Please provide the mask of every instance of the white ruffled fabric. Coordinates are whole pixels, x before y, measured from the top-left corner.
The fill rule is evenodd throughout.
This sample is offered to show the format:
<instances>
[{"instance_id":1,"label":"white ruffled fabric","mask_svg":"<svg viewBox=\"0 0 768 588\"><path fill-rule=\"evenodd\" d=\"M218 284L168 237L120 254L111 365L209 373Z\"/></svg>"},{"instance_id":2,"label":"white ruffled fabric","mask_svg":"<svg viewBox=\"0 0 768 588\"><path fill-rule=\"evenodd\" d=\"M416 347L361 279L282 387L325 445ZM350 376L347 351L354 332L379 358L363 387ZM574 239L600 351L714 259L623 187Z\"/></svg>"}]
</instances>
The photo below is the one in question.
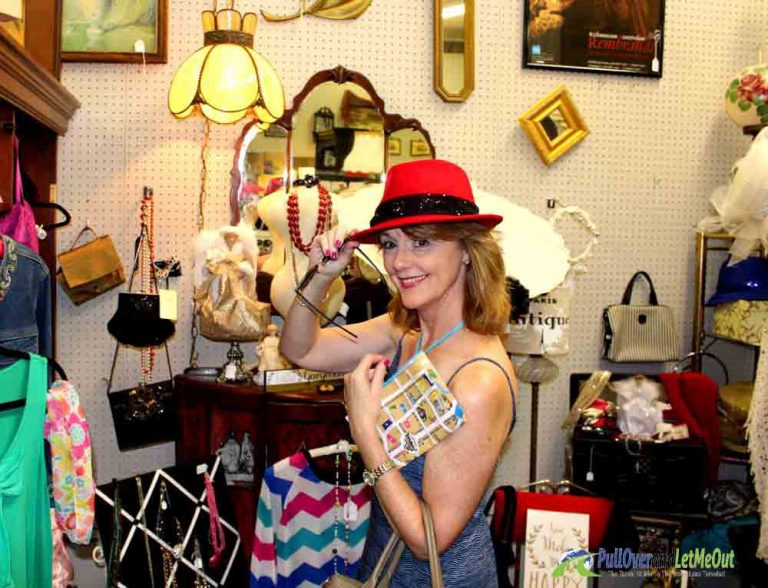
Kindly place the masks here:
<instances>
[{"instance_id":1,"label":"white ruffled fabric","mask_svg":"<svg viewBox=\"0 0 768 588\"><path fill-rule=\"evenodd\" d=\"M700 221L697 228L705 233L725 232L735 237L730 252L731 256L730 265L747 258L760 244L768 248L768 127L760 132L751 145L745 157L737 161L732 168L730 184L716 188L710 200L718 216L708 217Z\"/></svg>"},{"instance_id":2,"label":"white ruffled fabric","mask_svg":"<svg viewBox=\"0 0 768 588\"><path fill-rule=\"evenodd\" d=\"M768 562L768 429L766 425L768 421L768 328L763 333L754 389L746 425L751 464L756 494L760 502L761 517L760 536L758 545L757 556Z\"/></svg>"}]
</instances>

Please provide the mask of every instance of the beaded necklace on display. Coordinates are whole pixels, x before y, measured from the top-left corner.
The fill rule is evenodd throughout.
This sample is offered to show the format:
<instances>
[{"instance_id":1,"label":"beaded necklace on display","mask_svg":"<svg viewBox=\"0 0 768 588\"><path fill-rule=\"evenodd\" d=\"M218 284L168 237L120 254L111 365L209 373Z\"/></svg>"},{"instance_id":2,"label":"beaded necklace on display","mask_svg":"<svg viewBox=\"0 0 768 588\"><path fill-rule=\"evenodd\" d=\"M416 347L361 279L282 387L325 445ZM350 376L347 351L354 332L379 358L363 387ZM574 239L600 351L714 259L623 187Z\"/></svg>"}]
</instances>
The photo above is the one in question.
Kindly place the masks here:
<instances>
[{"instance_id":1,"label":"beaded necklace on display","mask_svg":"<svg viewBox=\"0 0 768 588\"><path fill-rule=\"evenodd\" d=\"M352 500L351 464L352 458L352 452L348 447L345 452L347 467L346 475L347 489L347 496L344 513L345 527L345 539L347 548L345 552L345 568L348 569L350 565L349 557L350 551L350 537L351 531L350 526L351 514L353 505Z\"/></svg>"},{"instance_id":2,"label":"beaded necklace on display","mask_svg":"<svg viewBox=\"0 0 768 588\"><path fill-rule=\"evenodd\" d=\"M178 582L175 573L169 585L173 569L175 559L181 556L183 537L180 524L178 520L170 510L171 508L170 499L165 482L161 480L160 487L160 500L159 509L157 515L155 531L158 537L174 548L172 553L163 547L162 552L162 562L163 580L166 587L178 588ZM173 528L168 530L168 518ZM172 533L175 537L171 537Z\"/></svg>"},{"instance_id":3,"label":"beaded necklace on display","mask_svg":"<svg viewBox=\"0 0 768 588\"><path fill-rule=\"evenodd\" d=\"M142 482L140 476L135 476L135 480L137 488L137 493L139 501L139 507L141 514L140 518L141 522L144 527L144 532L143 532L145 551L147 558L147 562L151 588L155 588L154 577L154 573L151 554L146 516L146 510L144 507L145 496L143 490Z\"/></svg>"},{"instance_id":4,"label":"beaded necklace on display","mask_svg":"<svg viewBox=\"0 0 768 588\"><path fill-rule=\"evenodd\" d=\"M344 554L343 558L344 564L344 573L348 572L349 564L349 550L350 532L349 517L345 515L347 508L343 509L340 500L340 453L336 453L334 461L335 466L334 503L334 514L333 531L334 537L332 553L333 555L333 561L334 575L338 574L339 541L338 540L339 513L342 511L342 518L344 518L345 535L344 539L345 543ZM351 462L349 453L345 452L347 463L347 494L345 505L351 500Z\"/></svg>"},{"instance_id":5,"label":"beaded necklace on display","mask_svg":"<svg viewBox=\"0 0 768 588\"><path fill-rule=\"evenodd\" d=\"M141 207L140 217L142 226L142 235L139 245L140 249L139 254L141 289L142 294L151 294L155 292L155 278L153 261L155 257L154 253L154 209L153 192L151 188L145 186ZM151 383L155 357L155 350L152 346L141 349L142 383Z\"/></svg>"},{"instance_id":6,"label":"beaded necklace on display","mask_svg":"<svg viewBox=\"0 0 768 588\"><path fill-rule=\"evenodd\" d=\"M319 204L314 234L306 245L302 240L300 222L299 198L297 192L293 192L288 196L287 205L287 213L290 239L293 246L306 255L309 253L313 239L326 231L330 226L332 215L332 200L330 194L323 186L318 184L317 187Z\"/></svg>"}]
</instances>

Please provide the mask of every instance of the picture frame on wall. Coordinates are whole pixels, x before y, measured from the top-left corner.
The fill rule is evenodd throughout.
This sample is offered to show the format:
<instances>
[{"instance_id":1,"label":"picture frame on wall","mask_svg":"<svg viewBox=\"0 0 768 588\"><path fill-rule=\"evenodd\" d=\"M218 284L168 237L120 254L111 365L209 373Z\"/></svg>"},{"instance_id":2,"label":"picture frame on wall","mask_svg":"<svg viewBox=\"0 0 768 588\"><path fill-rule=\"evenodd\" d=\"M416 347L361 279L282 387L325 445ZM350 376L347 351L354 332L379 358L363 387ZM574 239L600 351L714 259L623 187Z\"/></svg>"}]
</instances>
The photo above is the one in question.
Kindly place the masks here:
<instances>
[{"instance_id":1,"label":"picture frame on wall","mask_svg":"<svg viewBox=\"0 0 768 588\"><path fill-rule=\"evenodd\" d=\"M662 78L663 64L665 0L561 0L556 3L543 3L538 0L524 0L523 66L527 68L561 69L599 73L631 75Z\"/></svg>"},{"instance_id":2,"label":"picture frame on wall","mask_svg":"<svg viewBox=\"0 0 768 588\"><path fill-rule=\"evenodd\" d=\"M400 138L393 138L389 137L388 140L388 151L389 155L396 156L401 155L402 150L402 146Z\"/></svg>"},{"instance_id":3,"label":"picture frame on wall","mask_svg":"<svg viewBox=\"0 0 768 588\"><path fill-rule=\"evenodd\" d=\"M431 151L429 145L426 141L420 140L412 140L410 143L410 155L423 157L424 156L431 156Z\"/></svg>"},{"instance_id":4,"label":"picture frame on wall","mask_svg":"<svg viewBox=\"0 0 768 588\"><path fill-rule=\"evenodd\" d=\"M104 0L100 2L85 0L63 0L61 30L61 60L68 62L134 63L167 63L168 0ZM143 42L144 52L136 51L137 41Z\"/></svg>"}]
</instances>

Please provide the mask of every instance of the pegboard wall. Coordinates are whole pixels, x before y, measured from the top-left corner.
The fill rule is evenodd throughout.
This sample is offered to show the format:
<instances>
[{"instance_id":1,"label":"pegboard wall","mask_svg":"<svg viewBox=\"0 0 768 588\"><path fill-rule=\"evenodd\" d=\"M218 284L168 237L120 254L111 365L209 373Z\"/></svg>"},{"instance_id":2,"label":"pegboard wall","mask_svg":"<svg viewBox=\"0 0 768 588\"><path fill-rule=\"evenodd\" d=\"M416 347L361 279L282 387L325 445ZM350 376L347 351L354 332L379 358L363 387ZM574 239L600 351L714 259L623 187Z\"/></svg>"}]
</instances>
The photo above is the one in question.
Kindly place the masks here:
<instances>
[{"instance_id":1,"label":"pegboard wall","mask_svg":"<svg viewBox=\"0 0 768 588\"><path fill-rule=\"evenodd\" d=\"M340 65L366 74L386 103L387 111L418 118L430 132L439 157L461 163L477 185L547 216L546 200L552 196L587 209L602 231L587 273L578 278L572 316L570 354L557 359L561 372L555 383L542 387L539 414L539 476L560 479L564 439L559 427L567 408L568 374L600 368L601 308L617 301L634 270L645 269L652 275L661 301L675 308L682 341L689 346L693 290L693 225L707 213L711 189L725 181L731 164L744 153L750 142L724 115L723 94L731 75L757 60L757 47L768 24L768 3L748 0L677 0L667 3L664 78L657 79L522 69L523 0L486 0L476 3L476 90L465 104L444 104L432 89L432 0L376 0L359 20L335 22L308 17L290 23L259 23L255 46L272 62L282 80L289 102L314 72ZM112 235L127 267L138 228L138 210L143 185L151 185L155 191L157 252L161 258L174 254L182 260L185 275L178 281L180 316L170 350L175 373L186 367L190 344L192 251L203 126L201 119L174 120L166 108L168 86L179 63L202 44L200 13L211 4L204 0L170 0L168 64L160 65L65 64L61 80L83 103L60 146L59 199L75 219L58 237L62 249L87 220L98 232ZM92 427L98 483L173 463L172 444L122 453L117 448L105 390L114 342L105 327L117 304L116 290L78 308L59 294L57 325L59 360L77 384ZM518 116L559 84L567 85L592 134L550 169L542 164L517 123ZM228 220L229 175L235 142L244 123L212 127L206 223L215 227ZM528 473L530 389L522 387L519 420L497 474L498 481L523 483ZM240 11L264 9L282 13L295 10L299 0L238 0ZM127 354L116 381L118 389L135 383L139 373L135 355ZM227 346L202 342L201 365L221 364ZM561 229L577 250L581 233L566 224Z\"/></svg>"}]
</instances>

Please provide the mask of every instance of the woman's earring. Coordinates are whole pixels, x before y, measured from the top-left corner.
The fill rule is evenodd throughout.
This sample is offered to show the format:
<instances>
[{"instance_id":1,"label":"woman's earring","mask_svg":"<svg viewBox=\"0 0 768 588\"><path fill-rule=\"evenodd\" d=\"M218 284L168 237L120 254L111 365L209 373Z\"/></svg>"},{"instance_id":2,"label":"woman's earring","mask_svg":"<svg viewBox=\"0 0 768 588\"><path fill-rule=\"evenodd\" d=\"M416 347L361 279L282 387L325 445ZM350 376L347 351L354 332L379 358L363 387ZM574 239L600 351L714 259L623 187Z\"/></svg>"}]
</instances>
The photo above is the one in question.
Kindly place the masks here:
<instances>
[{"instance_id":1,"label":"woman's earring","mask_svg":"<svg viewBox=\"0 0 768 588\"><path fill-rule=\"evenodd\" d=\"M465 266L469 266L470 264L470 260L465 258L464 263Z\"/></svg>"}]
</instances>

